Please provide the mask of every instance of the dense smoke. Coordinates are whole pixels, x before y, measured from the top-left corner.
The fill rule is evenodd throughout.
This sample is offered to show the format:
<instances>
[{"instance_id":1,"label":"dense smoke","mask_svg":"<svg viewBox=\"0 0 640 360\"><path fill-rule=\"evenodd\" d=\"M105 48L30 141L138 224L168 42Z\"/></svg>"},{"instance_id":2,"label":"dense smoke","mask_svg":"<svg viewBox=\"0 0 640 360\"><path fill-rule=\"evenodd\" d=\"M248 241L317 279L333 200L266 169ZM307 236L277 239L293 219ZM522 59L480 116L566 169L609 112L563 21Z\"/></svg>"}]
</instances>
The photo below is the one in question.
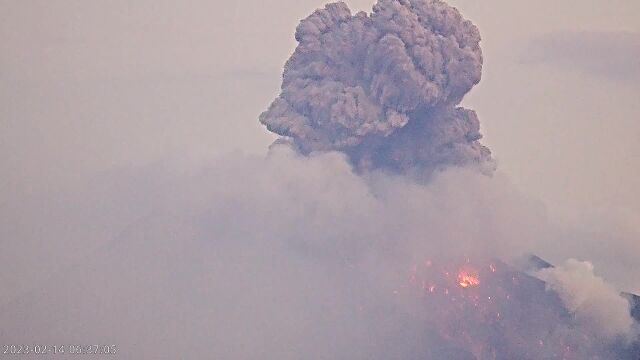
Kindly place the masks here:
<instances>
[{"instance_id":1,"label":"dense smoke","mask_svg":"<svg viewBox=\"0 0 640 360\"><path fill-rule=\"evenodd\" d=\"M301 21L296 31L297 48L285 65L281 94L261 116L261 122L304 155L316 152L339 151L347 155L352 165L362 173L376 169L390 170L398 174L416 173L428 177L434 172L454 165L487 169L491 166L490 150L478 143L480 124L475 112L458 106L462 99L481 78L482 56L478 29L455 9L438 0L378 0L371 14L361 12L353 15L345 3L331 3ZM482 303L478 294L470 302L477 310L463 316L467 309L450 303L457 301L469 301L463 293L453 295L445 281L446 295L443 300L432 302L429 311L447 314L444 318L430 319L432 328L446 338L465 338L450 341L476 358L604 358L625 356L615 350L622 338L631 339L633 322L628 301L602 280L594 276L592 268L580 269L579 263L569 262L566 267L543 270L540 274L554 294L549 296L533 279L525 280L534 285L509 287L497 281L484 285L485 297L497 299L498 294L507 293L497 308L491 303ZM484 254L478 252L485 237L457 238L453 227L441 235L450 246L442 244L432 236L423 245L419 242L409 245L414 250L437 249L439 256L449 259L470 255L481 262L510 248L499 236L484 244ZM424 280L423 289L435 290L432 276ZM518 297L534 298L541 307L524 302L515 301ZM398 235L395 248L404 248L406 239ZM445 331L453 324L467 323L451 333ZM484 338L480 333L492 333L494 338ZM438 232L429 228L424 234L434 235ZM507 331L498 330L502 325Z\"/></svg>"},{"instance_id":2,"label":"dense smoke","mask_svg":"<svg viewBox=\"0 0 640 360\"><path fill-rule=\"evenodd\" d=\"M435 359L469 358L464 347L441 339L441 335L429 315L447 308L422 303L420 292L408 283L413 265L430 258L445 262L460 260L463 252L474 258L487 258L493 254L508 256L516 245L511 239L532 242L544 232L521 234L520 227L532 228L544 221L534 205L503 190L506 182L462 169L439 174L426 186L398 177L364 178L353 172L345 156L334 152L306 157L278 145L266 156L227 156L205 166L171 162L106 174L100 182L53 196L29 198L17 206L0 205L2 236L20 241L12 254L1 254L3 262L20 274L20 282L5 284L9 290L0 296L0 338L9 343L71 344L114 343L121 349L117 359L167 359L184 358L259 359ZM56 271L42 276L32 272L48 263L57 263ZM46 245L46 255L26 260ZM501 221L509 214L515 218L512 222ZM68 354L55 359L75 358Z\"/></svg>"},{"instance_id":3,"label":"dense smoke","mask_svg":"<svg viewBox=\"0 0 640 360\"><path fill-rule=\"evenodd\" d=\"M386 168L398 171L416 169L428 172L449 165L490 165L490 151L480 144L479 122L475 112L458 106L463 97L481 78L482 56L478 29L455 9L440 1L380 0L369 15L363 12L352 15L350 9L342 2L330 4L302 21L296 31L297 48L285 66L281 94L259 120L272 131L288 138L304 153L316 151L338 150L348 154L353 164L360 169Z\"/></svg>"},{"instance_id":4,"label":"dense smoke","mask_svg":"<svg viewBox=\"0 0 640 360\"><path fill-rule=\"evenodd\" d=\"M17 206L0 205L2 236L20 241L19 248L1 259L21 274L20 282L4 284L9 290L0 297L0 337L8 343L76 344L111 343L118 345L118 359L216 358L240 360L269 359L421 360L550 359L584 360L588 359L635 360L623 341L617 351L610 350L619 340L606 336L593 337L593 323L575 322L561 298L539 281L516 271L491 257L511 258L544 237L560 240L536 205L518 195L499 174L491 178L468 169L451 169L437 174L426 184L418 184L406 178L385 175L364 177L353 172L345 156L334 152L305 157L283 146L275 146L267 156L227 156L207 165L188 166L184 160L106 174L102 182L51 197L31 198ZM480 280L476 287L460 288L456 272L467 267ZM31 274L49 261L59 264L56 271L43 276ZM27 255L37 253L44 240L47 254L25 262ZM70 354L55 359L77 358Z\"/></svg>"}]
</instances>

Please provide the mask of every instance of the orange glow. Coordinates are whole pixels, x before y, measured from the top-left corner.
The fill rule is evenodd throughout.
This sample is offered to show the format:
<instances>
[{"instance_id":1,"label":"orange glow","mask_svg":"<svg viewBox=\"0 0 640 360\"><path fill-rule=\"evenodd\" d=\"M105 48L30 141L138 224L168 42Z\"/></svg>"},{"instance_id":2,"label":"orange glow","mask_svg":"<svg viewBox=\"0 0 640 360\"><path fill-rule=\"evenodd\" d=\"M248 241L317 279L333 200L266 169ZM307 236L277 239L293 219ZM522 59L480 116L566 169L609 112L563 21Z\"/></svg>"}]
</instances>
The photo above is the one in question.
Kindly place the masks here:
<instances>
[{"instance_id":1,"label":"orange glow","mask_svg":"<svg viewBox=\"0 0 640 360\"><path fill-rule=\"evenodd\" d=\"M465 271L460 271L458 275L458 284L463 288L467 288L477 286L480 284L479 278L476 276Z\"/></svg>"}]
</instances>

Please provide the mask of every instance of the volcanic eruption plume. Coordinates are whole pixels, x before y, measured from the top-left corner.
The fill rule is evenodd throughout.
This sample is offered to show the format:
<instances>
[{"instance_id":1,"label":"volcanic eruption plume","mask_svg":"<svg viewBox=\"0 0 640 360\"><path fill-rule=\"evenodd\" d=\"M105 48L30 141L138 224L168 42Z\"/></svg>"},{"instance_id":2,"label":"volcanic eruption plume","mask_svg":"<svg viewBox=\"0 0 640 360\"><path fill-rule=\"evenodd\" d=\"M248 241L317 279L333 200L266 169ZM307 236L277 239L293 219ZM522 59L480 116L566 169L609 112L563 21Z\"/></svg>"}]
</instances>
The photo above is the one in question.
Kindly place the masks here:
<instances>
[{"instance_id":1,"label":"volcanic eruption plume","mask_svg":"<svg viewBox=\"0 0 640 360\"><path fill-rule=\"evenodd\" d=\"M300 22L295 35L299 45L285 66L281 94L259 119L270 130L291 140L302 153L336 150L346 153L359 170L382 168L403 172L415 169L427 172L450 165L478 165L491 167L490 151L480 143L479 122L475 112L458 106L463 97L481 78L482 58L479 30L455 9L440 1L380 0L369 15L363 12L352 15L350 9L342 2L330 4Z\"/></svg>"},{"instance_id":2,"label":"volcanic eruption plume","mask_svg":"<svg viewBox=\"0 0 640 360\"><path fill-rule=\"evenodd\" d=\"M296 31L297 48L285 65L281 93L259 120L301 154L335 151L342 152L359 172L380 169L400 175L417 174L426 180L436 171L451 167L472 167L484 172L493 170L490 150L480 143L479 121L475 112L459 106L462 99L481 78L482 60L479 30L454 8L439 0L378 0L371 14L360 12L354 15L343 2L329 4L301 21ZM638 347L625 338L631 331L633 320L630 316L628 302L617 293L609 291L607 299L616 306L616 321L626 326L620 333L610 330L603 339L592 327L579 323L584 311L561 301L569 296L553 284L546 286L544 282L504 263L484 258L469 260L457 269L448 264L429 261L426 267L414 265L409 289L418 289L417 297L423 299L424 321L443 347L432 346L426 358L488 359L632 359ZM590 295L588 289L580 294L590 304ZM606 322L606 314L597 318Z\"/></svg>"}]
</instances>

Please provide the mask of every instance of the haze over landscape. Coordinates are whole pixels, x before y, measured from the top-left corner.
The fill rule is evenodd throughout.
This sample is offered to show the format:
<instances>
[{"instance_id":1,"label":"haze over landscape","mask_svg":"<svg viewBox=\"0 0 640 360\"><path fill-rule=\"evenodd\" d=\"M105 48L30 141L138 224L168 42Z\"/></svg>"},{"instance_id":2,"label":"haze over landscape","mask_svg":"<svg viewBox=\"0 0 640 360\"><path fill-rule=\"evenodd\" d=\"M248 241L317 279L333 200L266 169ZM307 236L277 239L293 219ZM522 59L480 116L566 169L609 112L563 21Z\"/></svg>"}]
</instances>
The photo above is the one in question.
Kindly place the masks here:
<instances>
[{"instance_id":1,"label":"haze over landscape","mask_svg":"<svg viewBox=\"0 0 640 360\"><path fill-rule=\"evenodd\" d=\"M348 4L285 0L272 4L250 1L229 3L85 2L0 2L0 152L0 237L4 270L0 276L0 337L6 344L118 344L119 358L332 359L636 359L640 350L637 300L620 292L640 293L640 192L635 184L640 174L637 110L640 5L632 1L541 1L533 3L411 0L352 1ZM527 254L536 254L558 265L554 266Z\"/></svg>"}]
</instances>

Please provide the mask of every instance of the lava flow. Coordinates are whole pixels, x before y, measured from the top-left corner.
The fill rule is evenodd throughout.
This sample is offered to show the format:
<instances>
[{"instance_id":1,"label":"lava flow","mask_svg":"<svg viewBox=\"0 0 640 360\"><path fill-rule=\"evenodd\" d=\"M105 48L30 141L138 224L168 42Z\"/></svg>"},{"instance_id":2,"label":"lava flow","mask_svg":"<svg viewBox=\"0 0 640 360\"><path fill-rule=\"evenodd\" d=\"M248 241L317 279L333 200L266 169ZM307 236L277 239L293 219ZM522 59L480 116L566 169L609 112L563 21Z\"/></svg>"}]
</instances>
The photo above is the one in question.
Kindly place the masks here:
<instances>
[{"instance_id":1,"label":"lava flow","mask_svg":"<svg viewBox=\"0 0 640 360\"><path fill-rule=\"evenodd\" d=\"M411 268L409 280L420 295L425 325L437 333L446 349L453 349L449 358L483 360L537 359L560 360L592 360L611 359L607 352L616 353L615 359L637 359L628 355L637 352L637 345L623 346L616 350L612 350L598 342L588 328L580 328L572 322L572 314L567 311L558 295L547 290L545 283L512 266L496 260L488 261L466 259L465 261L419 261Z\"/></svg>"},{"instance_id":2,"label":"lava flow","mask_svg":"<svg viewBox=\"0 0 640 360\"><path fill-rule=\"evenodd\" d=\"M458 273L458 284L463 288L478 286L480 283L478 276L472 274L466 271L462 270Z\"/></svg>"}]
</instances>

